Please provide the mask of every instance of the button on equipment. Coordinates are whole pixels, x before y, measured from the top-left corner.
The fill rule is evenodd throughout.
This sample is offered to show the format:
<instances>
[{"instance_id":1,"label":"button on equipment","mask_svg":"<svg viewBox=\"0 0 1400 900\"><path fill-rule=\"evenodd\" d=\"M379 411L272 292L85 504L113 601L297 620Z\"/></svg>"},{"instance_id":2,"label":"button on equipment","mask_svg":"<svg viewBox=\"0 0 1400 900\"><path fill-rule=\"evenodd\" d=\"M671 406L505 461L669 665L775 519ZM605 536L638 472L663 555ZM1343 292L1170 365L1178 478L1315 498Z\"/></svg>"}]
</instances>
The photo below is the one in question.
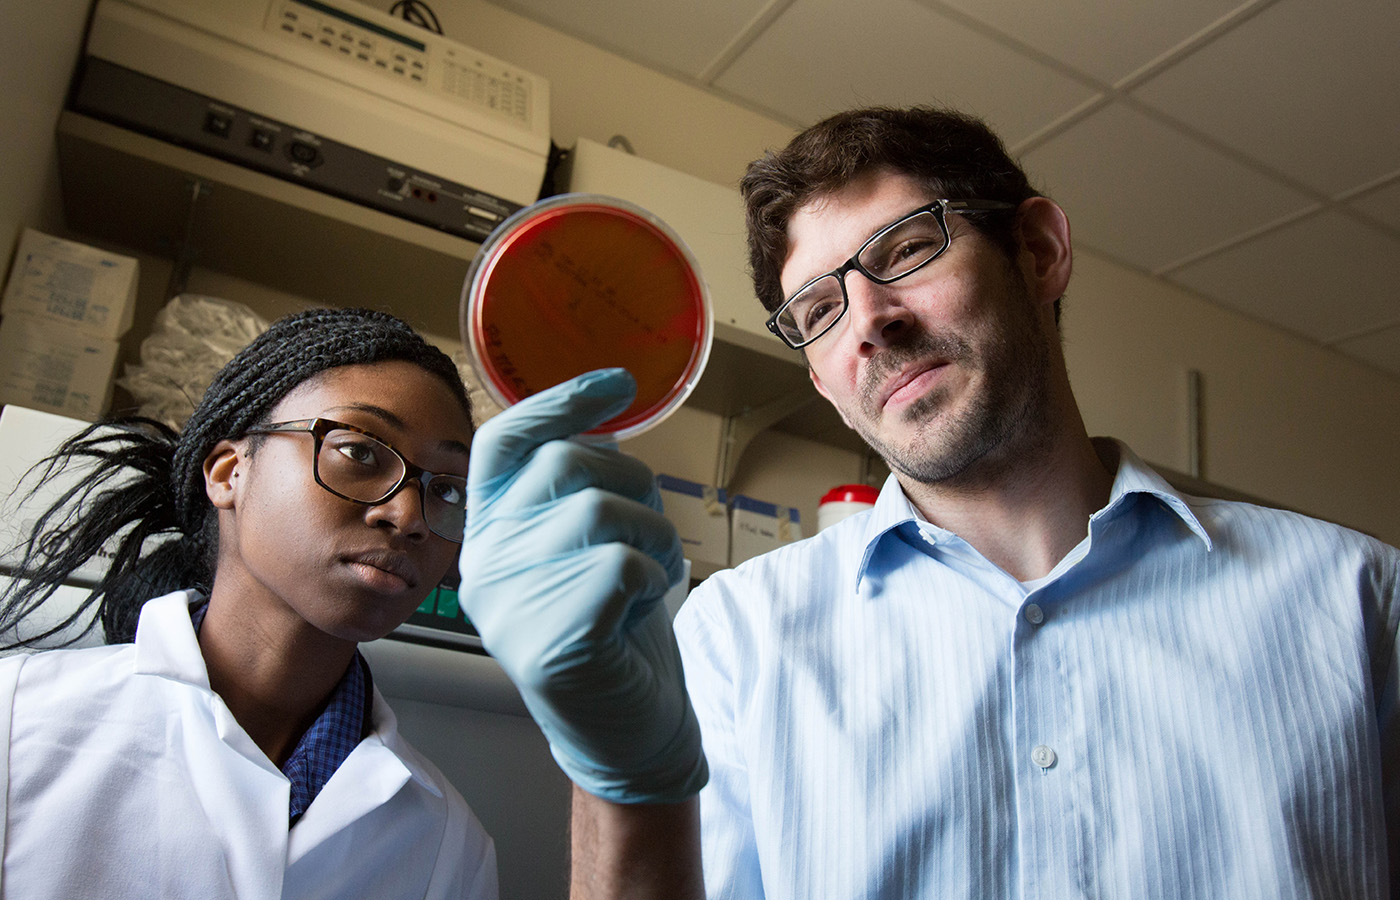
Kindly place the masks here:
<instances>
[{"instance_id":1,"label":"button on equipment","mask_svg":"<svg viewBox=\"0 0 1400 900\"><path fill-rule=\"evenodd\" d=\"M215 111L208 111L203 125L206 132L222 137L228 137L232 127L232 119L229 115Z\"/></svg>"},{"instance_id":2,"label":"button on equipment","mask_svg":"<svg viewBox=\"0 0 1400 900\"><path fill-rule=\"evenodd\" d=\"M321 161L319 153L315 147L302 141L295 141L288 145L287 152L294 161L310 166L318 165Z\"/></svg>"}]
</instances>

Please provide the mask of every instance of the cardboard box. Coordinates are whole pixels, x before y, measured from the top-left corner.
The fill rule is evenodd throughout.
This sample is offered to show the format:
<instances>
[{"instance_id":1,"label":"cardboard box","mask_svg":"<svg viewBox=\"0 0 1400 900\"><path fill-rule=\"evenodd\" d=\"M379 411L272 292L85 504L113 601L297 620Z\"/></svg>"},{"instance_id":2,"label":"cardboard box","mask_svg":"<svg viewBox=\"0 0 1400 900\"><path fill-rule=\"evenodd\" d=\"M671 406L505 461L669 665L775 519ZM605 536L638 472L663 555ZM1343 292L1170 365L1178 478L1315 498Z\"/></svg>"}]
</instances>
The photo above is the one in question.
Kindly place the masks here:
<instances>
[{"instance_id":1,"label":"cardboard box","mask_svg":"<svg viewBox=\"0 0 1400 900\"><path fill-rule=\"evenodd\" d=\"M732 504L731 523L730 564L736 566L745 560L803 538L798 508L780 506L743 495L735 495Z\"/></svg>"},{"instance_id":2,"label":"cardboard box","mask_svg":"<svg viewBox=\"0 0 1400 900\"><path fill-rule=\"evenodd\" d=\"M0 306L3 315L23 313L97 337L114 340L122 336L132 325L138 278L138 263L136 259L49 235L30 229L24 229Z\"/></svg>"},{"instance_id":3,"label":"cardboard box","mask_svg":"<svg viewBox=\"0 0 1400 900\"><path fill-rule=\"evenodd\" d=\"M102 416L110 398L119 346L116 340L90 336L73 328L22 313L8 313L0 321L0 403L17 405L90 421Z\"/></svg>"},{"instance_id":4,"label":"cardboard box","mask_svg":"<svg viewBox=\"0 0 1400 900\"><path fill-rule=\"evenodd\" d=\"M0 568L11 572L19 557L19 546L27 537L38 517L66 491L81 481L86 470L82 468L69 468L31 497L38 473L28 474L33 467L53 452L64 441L87 427L87 422L8 404L0 412ZM89 585L97 581L110 563L115 539L77 569L71 579L71 583Z\"/></svg>"},{"instance_id":5,"label":"cardboard box","mask_svg":"<svg viewBox=\"0 0 1400 900\"><path fill-rule=\"evenodd\" d=\"M704 578L715 570L729 566L729 528L725 492L714 487L659 473L657 477L665 515L676 527L680 535L686 558L690 560L696 577Z\"/></svg>"}]
</instances>

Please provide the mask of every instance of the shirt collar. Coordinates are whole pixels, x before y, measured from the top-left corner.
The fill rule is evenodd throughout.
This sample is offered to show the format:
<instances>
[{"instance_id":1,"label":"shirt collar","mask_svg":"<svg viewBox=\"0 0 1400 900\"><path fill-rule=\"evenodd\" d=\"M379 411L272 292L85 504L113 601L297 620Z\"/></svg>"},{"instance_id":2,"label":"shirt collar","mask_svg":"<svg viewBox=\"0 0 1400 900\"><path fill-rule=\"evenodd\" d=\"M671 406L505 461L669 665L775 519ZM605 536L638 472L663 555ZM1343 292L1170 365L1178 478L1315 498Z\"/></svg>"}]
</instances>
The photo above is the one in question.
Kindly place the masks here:
<instances>
[{"instance_id":1,"label":"shirt collar","mask_svg":"<svg viewBox=\"0 0 1400 900\"><path fill-rule=\"evenodd\" d=\"M299 818L344 761L369 732L369 708L372 695L368 683L369 672L357 651L322 712L301 737L281 769L291 782L290 816L293 821Z\"/></svg>"},{"instance_id":2,"label":"shirt collar","mask_svg":"<svg viewBox=\"0 0 1400 900\"><path fill-rule=\"evenodd\" d=\"M206 666L189 613L190 605L204 600L203 595L195 591L178 591L149 601L142 606L135 641L135 673L163 677L211 692ZM372 699L369 710L371 734L400 761L413 779L433 794L440 794L431 773L398 733L396 718L370 680L366 686Z\"/></svg>"},{"instance_id":3,"label":"shirt collar","mask_svg":"<svg viewBox=\"0 0 1400 900\"><path fill-rule=\"evenodd\" d=\"M281 769L290 781L290 818L293 823L303 814L330 778L359 743L370 734L370 710L372 702L372 681L367 665L357 651L321 713L302 735ZM208 608L206 600L190 608L190 618L197 635Z\"/></svg>"},{"instance_id":4,"label":"shirt collar","mask_svg":"<svg viewBox=\"0 0 1400 900\"><path fill-rule=\"evenodd\" d=\"M1186 526L1200 539L1207 550L1213 549L1213 543L1207 531L1193 511L1188 501L1159 474L1142 461L1126 444L1110 438L1095 438L1096 449L1110 458L1113 453L1117 454L1119 461L1108 504L1091 518L1097 519L1112 514L1137 495L1148 495L1154 497L1179 517Z\"/></svg>"},{"instance_id":5,"label":"shirt collar","mask_svg":"<svg viewBox=\"0 0 1400 900\"><path fill-rule=\"evenodd\" d=\"M1145 464L1125 443L1109 438L1095 438L1094 443L1101 456L1111 459L1116 455L1118 462L1108 504L1090 518L1092 522L1115 514L1140 495L1153 496L1180 518L1209 551L1213 545L1208 533L1183 497L1160 475ZM864 577L879 546L895 531L907 523L923 527L924 536L935 544L957 539L953 533L927 522L904 493L895 475L891 474L887 479L871 513L865 517L861 538L864 549L856 574L856 588Z\"/></svg>"}]
</instances>

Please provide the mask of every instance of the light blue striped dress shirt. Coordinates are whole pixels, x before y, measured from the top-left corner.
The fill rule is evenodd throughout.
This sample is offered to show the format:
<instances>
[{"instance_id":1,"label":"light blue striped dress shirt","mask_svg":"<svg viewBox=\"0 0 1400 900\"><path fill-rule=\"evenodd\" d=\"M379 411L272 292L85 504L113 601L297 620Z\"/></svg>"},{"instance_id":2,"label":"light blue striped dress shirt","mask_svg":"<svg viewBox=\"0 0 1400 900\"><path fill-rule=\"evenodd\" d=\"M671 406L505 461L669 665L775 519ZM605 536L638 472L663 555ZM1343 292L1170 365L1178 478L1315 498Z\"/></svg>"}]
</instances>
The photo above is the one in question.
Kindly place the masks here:
<instances>
[{"instance_id":1,"label":"light blue striped dress shirt","mask_svg":"<svg viewBox=\"0 0 1400 900\"><path fill-rule=\"evenodd\" d=\"M873 510L703 582L687 601L675 623L712 773L701 799L705 876L711 898L1163 898L1379 898L1389 896L1386 819L1400 826L1396 635L1400 604L1400 552L1363 535L1294 514L1180 495L1122 446L1110 503L1091 518L1088 536L1050 575L1030 586L1019 583L953 535L921 520L891 478Z\"/></svg>"}]
</instances>

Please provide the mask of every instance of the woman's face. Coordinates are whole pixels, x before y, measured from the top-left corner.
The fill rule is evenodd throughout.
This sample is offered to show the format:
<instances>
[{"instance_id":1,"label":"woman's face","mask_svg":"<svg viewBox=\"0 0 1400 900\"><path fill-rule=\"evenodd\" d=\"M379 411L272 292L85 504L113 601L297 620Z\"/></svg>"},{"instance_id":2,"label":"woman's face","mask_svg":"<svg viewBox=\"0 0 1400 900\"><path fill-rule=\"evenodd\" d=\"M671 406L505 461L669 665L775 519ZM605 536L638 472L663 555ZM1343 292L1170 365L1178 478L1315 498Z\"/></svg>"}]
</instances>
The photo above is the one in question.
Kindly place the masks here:
<instances>
[{"instance_id":1,"label":"woman's face","mask_svg":"<svg viewBox=\"0 0 1400 900\"><path fill-rule=\"evenodd\" d=\"M314 437L308 432L262 435L254 453L252 437L219 445L205 463L211 499L220 510L219 557L213 593L232 592L247 620L269 625L280 620L297 632L305 625L334 638L356 642L380 638L407 619L454 564L461 546L430 531L424 519L419 483L412 480L381 505L368 506L338 497L320 486L313 476ZM436 376L409 362L394 361L330 369L295 388L272 409L271 423L322 417L367 430L390 444L410 462L436 474L466 475L472 424L447 386Z\"/></svg>"}]
</instances>

